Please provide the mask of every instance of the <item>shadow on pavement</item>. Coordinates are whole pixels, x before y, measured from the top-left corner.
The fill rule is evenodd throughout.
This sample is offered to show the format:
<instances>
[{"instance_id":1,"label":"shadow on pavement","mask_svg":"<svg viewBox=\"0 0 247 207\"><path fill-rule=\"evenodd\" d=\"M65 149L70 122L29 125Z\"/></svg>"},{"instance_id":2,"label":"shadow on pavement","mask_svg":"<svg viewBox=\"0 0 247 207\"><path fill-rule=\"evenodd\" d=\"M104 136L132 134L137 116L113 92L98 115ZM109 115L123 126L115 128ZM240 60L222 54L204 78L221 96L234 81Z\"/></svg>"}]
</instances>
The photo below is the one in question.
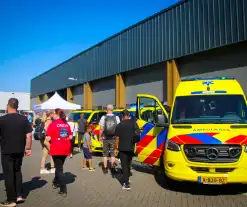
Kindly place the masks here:
<instances>
[{"instance_id":1,"label":"shadow on pavement","mask_svg":"<svg viewBox=\"0 0 247 207\"><path fill-rule=\"evenodd\" d=\"M122 187L123 184L122 177L122 170L119 168L118 168L114 176L115 180L116 178Z\"/></svg>"},{"instance_id":2,"label":"shadow on pavement","mask_svg":"<svg viewBox=\"0 0 247 207\"><path fill-rule=\"evenodd\" d=\"M4 180L4 176L3 173L0 173L0 181Z\"/></svg>"},{"instance_id":3,"label":"shadow on pavement","mask_svg":"<svg viewBox=\"0 0 247 207\"><path fill-rule=\"evenodd\" d=\"M122 178L121 180L122 176L122 171L121 167L119 163L115 163L115 170L111 171L110 168L110 162L108 162L108 174L110 174L111 175L113 179L117 179L121 186L122 184ZM98 165L101 169L102 171L102 173L104 173L102 169L103 165L103 162L99 162Z\"/></svg>"},{"instance_id":4,"label":"shadow on pavement","mask_svg":"<svg viewBox=\"0 0 247 207\"><path fill-rule=\"evenodd\" d=\"M74 183L77 176L69 172L65 172L64 175L64 179L66 184L69 184Z\"/></svg>"},{"instance_id":5,"label":"shadow on pavement","mask_svg":"<svg viewBox=\"0 0 247 207\"><path fill-rule=\"evenodd\" d=\"M137 171L154 175L154 178L158 185L167 190L178 192L187 193L194 195L208 195L212 196L225 195L233 195L242 194L247 192L247 185L241 184L216 185L205 185L196 183L188 182L182 182L174 181L168 178L160 168L156 167L147 166L137 162L136 163L132 163L132 167Z\"/></svg>"},{"instance_id":6,"label":"shadow on pavement","mask_svg":"<svg viewBox=\"0 0 247 207\"><path fill-rule=\"evenodd\" d=\"M155 168L152 166L146 165L134 160L132 162L132 169L136 170L136 171L144 173L153 174L155 173Z\"/></svg>"},{"instance_id":7,"label":"shadow on pavement","mask_svg":"<svg viewBox=\"0 0 247 207\"><path fill-rule=\"evenodd\" d=\"M43 180L41 180L41 177L35 177L30 181L24 182L23 185L23 193L25 197L28 197L29 193L34 190L41 188L47 184L47 181Z\"/></svg>"}]
</instances>

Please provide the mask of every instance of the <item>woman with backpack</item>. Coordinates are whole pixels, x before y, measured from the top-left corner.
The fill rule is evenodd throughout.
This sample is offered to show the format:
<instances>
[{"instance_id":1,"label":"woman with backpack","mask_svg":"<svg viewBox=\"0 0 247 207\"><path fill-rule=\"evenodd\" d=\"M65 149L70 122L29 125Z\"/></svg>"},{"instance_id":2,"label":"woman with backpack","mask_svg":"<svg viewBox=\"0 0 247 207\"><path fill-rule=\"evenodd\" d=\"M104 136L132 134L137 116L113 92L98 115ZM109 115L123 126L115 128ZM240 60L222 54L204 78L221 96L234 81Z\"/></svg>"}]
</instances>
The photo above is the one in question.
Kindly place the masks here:
<instances>
[{"instance_id":1,"label":"woman with backpack","mask_svg":"<svg viewBox=\"0 0 247 207\"><path fill-rule=\"evenodd\" d=\"M55 189L59 187L60 189L61 190L57 193L63 197L67 196L67 190L63 172L63 166L66 159L71 153L71 145L72 133L69 125L66 120L66 117L62 109L57 109L56 108L54 118L56 119L49 126L46 135L46 139L50 144L50 154L52 157L54 161L56 170L55 173L55 177L53 181L53 188Z\"/></svg>"},{"instance_id":2,"label":"woman with backpack","mask_svg":"<svg viewBox=\"0 0 247 207\"><path fill-rule=\"evenodd\" d=\"M51 156L50 157L50 165L51 169L49 170L47 170L45 166L47 158L48 158L50 149L50 143L46 141L45 137L46 135L47 130L49 126L52 122L51 116L53 115L52 111L46 111L48 112L43 112L42 116L42 120L41 125L44 135L44 139L43 137L40 141L42 148L42 154L41 165L40 174L46 174L55 173L54 162Z\"/></svg>"}]
</instances>

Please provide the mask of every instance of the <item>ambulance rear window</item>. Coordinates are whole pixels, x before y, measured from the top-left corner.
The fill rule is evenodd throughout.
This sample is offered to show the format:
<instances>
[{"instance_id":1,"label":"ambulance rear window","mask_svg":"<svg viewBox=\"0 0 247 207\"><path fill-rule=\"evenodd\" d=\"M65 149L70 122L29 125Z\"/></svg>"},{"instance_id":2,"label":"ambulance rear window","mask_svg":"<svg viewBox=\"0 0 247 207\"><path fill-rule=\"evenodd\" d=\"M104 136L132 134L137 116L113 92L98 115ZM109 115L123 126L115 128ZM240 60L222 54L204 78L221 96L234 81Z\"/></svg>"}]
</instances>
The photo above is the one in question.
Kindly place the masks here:
<instances>
[{"instance_id":1,"label":"ambulance rear window","mask_svg":"<svg viewBox=\"0 0 247 207\"><path fill-rule=\"evenodd\" d=\"M122 112L114 112L112 113L120 118L121 121L122 117ZM131 111L130 113L131 119L135 119L136 113L136 112Z\"/></svg>"},{"instance_id":2,"label":"ambulance rear window","mask_svg":"<svg viewBox=\"0 0 247 207\"><path fill-rule=\"evenodd\" d=\"M75 112L68 115L71 117L72 117L73 121L76 122L80 119L80 116L82 112ZM84 113L84 119L86 119L86 121L89 117L91 113Z\"/></svg>"}]
</instances>

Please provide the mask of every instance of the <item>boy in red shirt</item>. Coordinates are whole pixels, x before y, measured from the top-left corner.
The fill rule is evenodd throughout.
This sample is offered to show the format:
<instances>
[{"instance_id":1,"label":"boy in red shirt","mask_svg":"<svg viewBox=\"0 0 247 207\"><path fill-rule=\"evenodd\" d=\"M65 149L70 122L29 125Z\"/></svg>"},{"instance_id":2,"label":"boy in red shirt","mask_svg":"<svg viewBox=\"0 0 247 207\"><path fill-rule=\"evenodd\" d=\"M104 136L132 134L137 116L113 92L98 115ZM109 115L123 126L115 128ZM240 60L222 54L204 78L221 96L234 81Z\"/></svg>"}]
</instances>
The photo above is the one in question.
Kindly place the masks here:
<instances>
[{"instance_id":1,"label":"boy in red shirt","mask_svg":"<svg viewBox=\"0 0 247 207\"><path fill-rule=\"evenodd\" d=\"M54 161L55 167L55 177L53 181L53 188L55 189L59 187L60 187L59 195L63 196L64 198L67 194L67 189L65 181L64 183L63 167L66 157L70 155L71 151L71 145L72 133L69 125L66 120L66 117L64 113L61 109L57 109L55 110L55 114L54 118L57 119L49 125L46 135L46 140L50 142L50 154L52 157Z\"/></svg>"}]
</instances>

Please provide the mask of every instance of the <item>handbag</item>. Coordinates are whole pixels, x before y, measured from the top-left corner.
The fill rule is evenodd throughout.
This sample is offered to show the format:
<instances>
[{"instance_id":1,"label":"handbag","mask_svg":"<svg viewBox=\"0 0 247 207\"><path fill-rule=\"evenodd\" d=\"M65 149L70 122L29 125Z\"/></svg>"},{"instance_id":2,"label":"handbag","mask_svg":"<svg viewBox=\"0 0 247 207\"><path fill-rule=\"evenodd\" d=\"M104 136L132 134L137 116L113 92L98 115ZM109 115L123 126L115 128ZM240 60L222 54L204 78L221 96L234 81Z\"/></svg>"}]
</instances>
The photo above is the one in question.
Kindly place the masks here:
<instances>
[{"instance_id":1,"label":"handbag","mask_svg":"<svg viewBox=\"0 0 247 207\"><path fill-rule=\"evenodd\" d=\"M44 128L44 123L42 122L39 126L35 126L37 127L35 128L33 136L35 140L43 140L46 136L46 134Z\"/></svg>"},{"instance_id":2,"label":"handbag","mask_svg":"<svg viewBox=\"0 0 247 207\"><path fill-rule=\"evenodd\" d=\"M139 142L140 140L141 133L139 128L135 121L133 122L134 128L134 132L133 141L135 144Z\"/></svg>"}]
</instances>

